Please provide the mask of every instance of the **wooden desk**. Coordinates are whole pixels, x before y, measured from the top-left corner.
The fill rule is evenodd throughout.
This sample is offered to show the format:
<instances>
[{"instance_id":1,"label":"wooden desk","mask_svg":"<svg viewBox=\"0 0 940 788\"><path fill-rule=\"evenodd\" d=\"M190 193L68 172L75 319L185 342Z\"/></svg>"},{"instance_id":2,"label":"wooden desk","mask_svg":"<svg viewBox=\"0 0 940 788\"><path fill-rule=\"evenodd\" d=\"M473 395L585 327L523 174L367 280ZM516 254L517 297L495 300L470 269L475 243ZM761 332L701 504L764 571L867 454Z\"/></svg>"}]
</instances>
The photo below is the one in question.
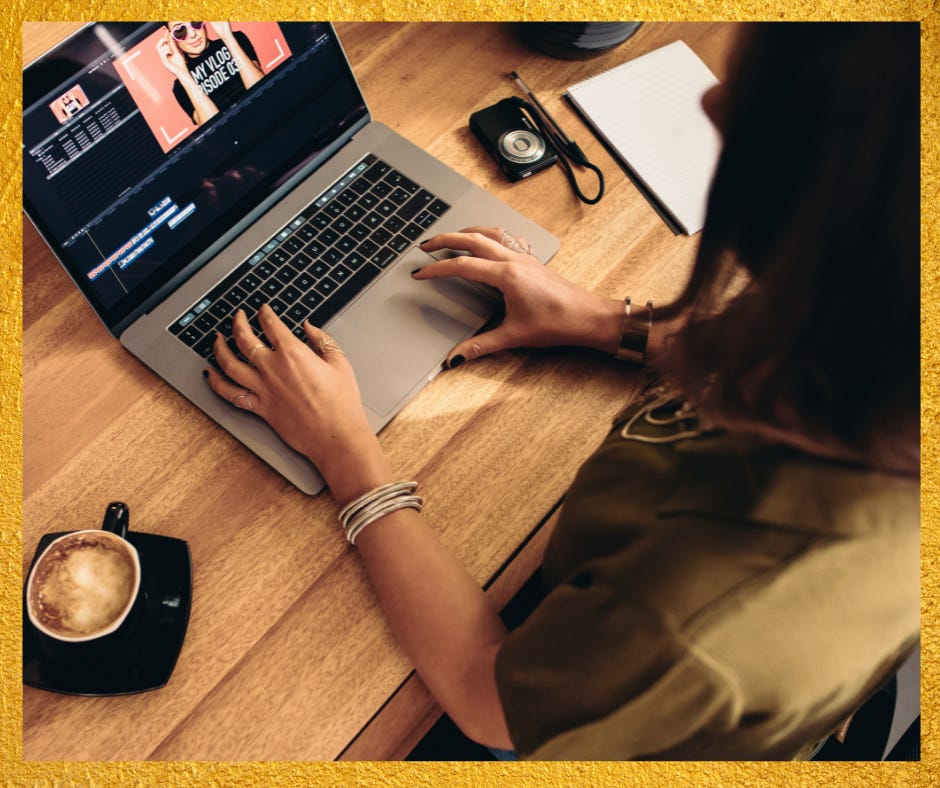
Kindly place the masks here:
<instances>
[{"instance_id":1,"label":"wooden desk","mask_svg":"<svg viewBox=\"0 0 940 788\"><path fill-rule=\"evenodd\" d=\"M24 757L28 760L295 760L402 758L441 714L391 637L354 550L342 538L331 496L304 497L121 348L107 333L28 222L24 222L24 571L43 532L97 526L107 501L124 500L130 505L132 529L187 539L194 563L193 609L185 644L169 685L156 692L118 698L75 698L24 688ZM735 24L645 24L626 45L591 61L563 62L529 51L508 24L344 24L337 29L374 115L555 233L564 244L551 265L560 273L603 294L668 300L680 290L698 241L671 233L559 96L568 84L682 37L722 79ZM536 567L549 526L543 525L636 383L635 370L594 353L552 350L505 352L442 374L382 432L381 441L401 475L421 480L428 522L501 608ZM594 208L577 203L558 167L514 186L505 181L466 127L469 113L515 93L506 72L518 69L542 102L608 176L607 196ZM28 24L24 32L24 57L31 60L75 26Z\"/></svg>"}]
</instances>

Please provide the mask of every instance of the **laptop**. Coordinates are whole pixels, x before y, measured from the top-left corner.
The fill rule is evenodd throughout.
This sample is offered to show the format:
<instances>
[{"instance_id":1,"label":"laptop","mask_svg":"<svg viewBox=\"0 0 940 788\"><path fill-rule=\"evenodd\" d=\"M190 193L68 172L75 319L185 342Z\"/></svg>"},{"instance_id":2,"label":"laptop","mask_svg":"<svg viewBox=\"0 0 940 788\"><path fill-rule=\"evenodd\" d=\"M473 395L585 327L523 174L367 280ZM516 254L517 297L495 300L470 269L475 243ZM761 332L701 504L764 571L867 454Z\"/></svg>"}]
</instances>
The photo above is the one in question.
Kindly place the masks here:
<instances>
[{"instance_id":1,"label":"laptop","mask_svg":"<svg viewBox=\"0 0 940 788\"><path fill-rule=\"evenodd\" d=\"M23 70L23 209L104 324L123 346L303 492L315 495L325 484L309 461L289 448L262 420L213 394L201 373L213 360L211 345L216 330L229 337L234 310L243 308L257 326L257 307L268 302L300 339L304 318L325 329L340 343L355 369L369 423L378 431L438 373L450 348L479 329L499 308L493 293L459 280L414 282L409 272L434 260L416 245L429 236L474 225L500 226L527 239L541 262L548 262L560 245L552 235L372 118L333 27L327 23L172 23L90 23Z\"/></svg>"}]
</instances>

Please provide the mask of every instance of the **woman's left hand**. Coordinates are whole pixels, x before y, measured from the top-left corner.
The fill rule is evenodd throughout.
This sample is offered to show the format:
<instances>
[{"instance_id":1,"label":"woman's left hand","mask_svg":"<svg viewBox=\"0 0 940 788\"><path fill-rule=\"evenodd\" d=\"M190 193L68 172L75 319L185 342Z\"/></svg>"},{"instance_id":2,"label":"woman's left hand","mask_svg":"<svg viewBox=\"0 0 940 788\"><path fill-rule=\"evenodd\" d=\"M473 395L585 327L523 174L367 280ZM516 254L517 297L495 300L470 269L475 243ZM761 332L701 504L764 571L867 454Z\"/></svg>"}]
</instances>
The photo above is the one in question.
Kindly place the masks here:
<instances>
[{"instance_id":1,"label":"woman's left hand","mask_svg":"<svg viewBox=\"0 0 940 788\"><path fill-rule=\"evenodd\" d=\"M255 334L242 310L237 311L233 323L233 337L246 363L238 358L220 335L215 341L214 352L224 376L214 369L208 369L209 386L219 395L241 409L251 411L266 421L286 443L309 458L318 469L338 501L342 503L391 480L391 473L376 437L366 418L352 367L338 346L327 334L308 323L304 324L309 346L296 337L268 306L264 304L259 311L259 320L270 347Z\"/></svg>"}]
</instances>

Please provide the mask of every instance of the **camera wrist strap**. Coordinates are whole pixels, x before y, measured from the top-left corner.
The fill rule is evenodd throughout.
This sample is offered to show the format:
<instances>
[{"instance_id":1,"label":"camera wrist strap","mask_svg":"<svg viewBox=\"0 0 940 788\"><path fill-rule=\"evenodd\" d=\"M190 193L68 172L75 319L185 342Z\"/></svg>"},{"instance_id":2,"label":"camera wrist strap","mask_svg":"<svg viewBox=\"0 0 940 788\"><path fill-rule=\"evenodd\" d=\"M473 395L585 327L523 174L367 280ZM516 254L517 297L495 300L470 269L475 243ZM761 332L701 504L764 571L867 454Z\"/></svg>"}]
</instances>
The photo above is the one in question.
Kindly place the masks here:
<instances>
[{"instance_id":1,"label":"camera wrist strap","mask_svg":"<svg viewBox=\"0 0 940 788\"><path fill-rule=\"evenodd\" d=\"M566 136L555 131L537 108L528 102L517 97L512 97L512 101L525 111L543 134L548 138L555 147L559 154L558 159L563 168L575 194L585 204L592 205L598 203L604 195L605 185L604 177L600 168L590 162L575 142ZM585 196L581 190L569 159L580 166L592 171L597 175L598 183L598 191L595 197L591 198Z\"/></svg>"}]
</instances>

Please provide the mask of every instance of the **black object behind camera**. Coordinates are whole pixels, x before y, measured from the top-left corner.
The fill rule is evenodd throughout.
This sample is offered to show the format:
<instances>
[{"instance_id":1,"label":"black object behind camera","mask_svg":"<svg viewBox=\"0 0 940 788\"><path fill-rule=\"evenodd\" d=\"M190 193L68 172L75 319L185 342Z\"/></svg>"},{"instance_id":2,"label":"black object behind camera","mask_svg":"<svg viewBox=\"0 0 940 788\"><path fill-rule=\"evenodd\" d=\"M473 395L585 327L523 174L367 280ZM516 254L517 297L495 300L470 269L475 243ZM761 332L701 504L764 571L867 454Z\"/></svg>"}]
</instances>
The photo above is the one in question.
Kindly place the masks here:
<instances>
[{"instance_id":1,"label":"black object behind camera","mask_svg":"<svg viewBox=\"0 0 940 788\"><path fill-rule=\"evenodd\" d=\"M533 124L521 109L518 102L511 99L504 99L495 104L471 114L469 124L472 131L510 181L516 182L552 165L558 160L557 152L551 143Z\"/></svg>"}]
</instances>

